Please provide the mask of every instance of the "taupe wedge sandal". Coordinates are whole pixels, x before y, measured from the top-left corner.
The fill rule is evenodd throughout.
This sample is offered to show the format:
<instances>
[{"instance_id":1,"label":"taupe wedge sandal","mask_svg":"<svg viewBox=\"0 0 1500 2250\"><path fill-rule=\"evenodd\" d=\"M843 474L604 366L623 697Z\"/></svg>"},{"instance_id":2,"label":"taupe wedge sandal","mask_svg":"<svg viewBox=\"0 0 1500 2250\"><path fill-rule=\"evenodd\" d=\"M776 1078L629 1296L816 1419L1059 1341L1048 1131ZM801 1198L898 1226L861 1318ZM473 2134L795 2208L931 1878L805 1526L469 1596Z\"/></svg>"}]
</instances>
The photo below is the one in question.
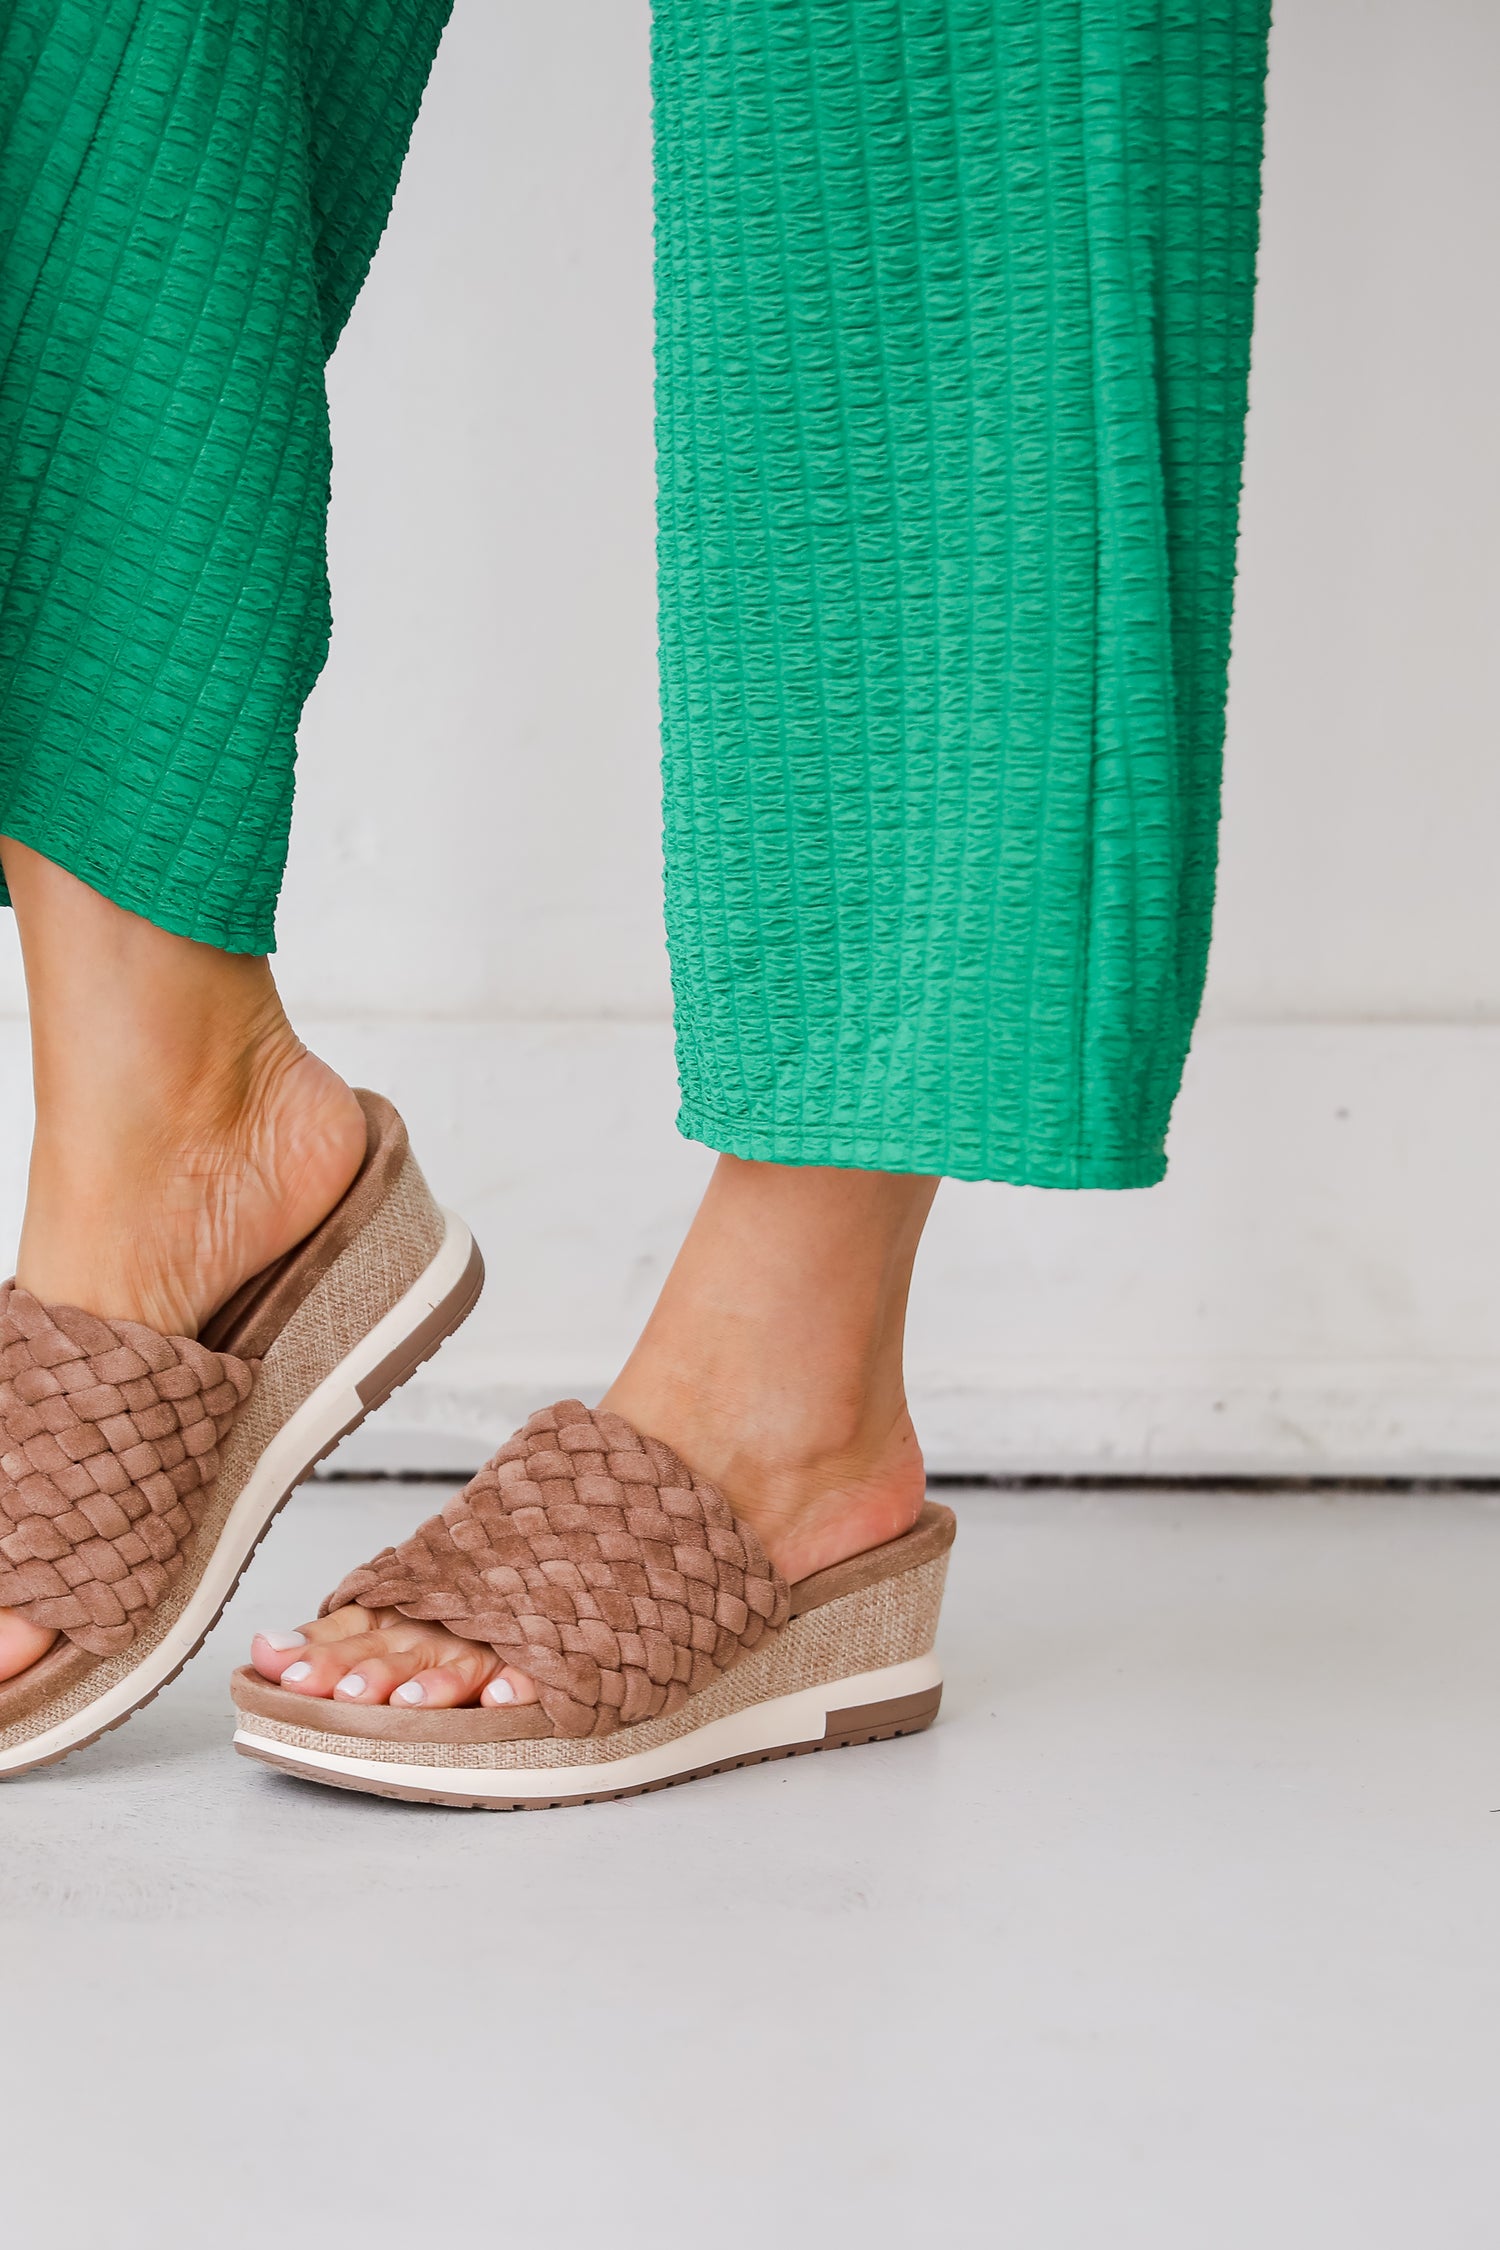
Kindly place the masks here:
<instances>
[{"instance_id":1,"label":"taupe wedge sandal","mask_svg":"<svg viewBox=\"0 0 1500 2250\"><path fill-rule=\"evenodd\" d=\"M755 1534L663 1444L637 1434L623 1418L566 1401L533 1417L452 1502L407 1540L350 1574L322 1606L391 1607L490 1646L538 1684L537 1704L440 1710L356 1705L296 1695L244 1667L233 1678L240 1752L306 1778L367 1793L465 1808L536 1809L619 1798L763 1760L921 1731L937 1716L942 1680L933 1645L955 1521L951 1510L930 1503L907 1535L788 1587L770 1565Z\"/></svg>"},{"instance_id":2,"label":"taupe wedge sandal","mask_svg":"<svg viewBox=\"0 0 1500 2250\"><path fill-rule=\"evenodd\" d=\"M273 1516L320 1460L432 1354L475 1305L484 1264L464 1223L434 1203L396 1111L381 1097L360 1091L369 1136L362 1169L336 1209L292 1252L246 1284L192 1341L39 1301L10 1282L0 1286L0 1602L62 1637L32 1668L0 1686L0 1780L55 1761L133 1715L189 1660L216 1621Z\"/></svg>"}]
</instances>

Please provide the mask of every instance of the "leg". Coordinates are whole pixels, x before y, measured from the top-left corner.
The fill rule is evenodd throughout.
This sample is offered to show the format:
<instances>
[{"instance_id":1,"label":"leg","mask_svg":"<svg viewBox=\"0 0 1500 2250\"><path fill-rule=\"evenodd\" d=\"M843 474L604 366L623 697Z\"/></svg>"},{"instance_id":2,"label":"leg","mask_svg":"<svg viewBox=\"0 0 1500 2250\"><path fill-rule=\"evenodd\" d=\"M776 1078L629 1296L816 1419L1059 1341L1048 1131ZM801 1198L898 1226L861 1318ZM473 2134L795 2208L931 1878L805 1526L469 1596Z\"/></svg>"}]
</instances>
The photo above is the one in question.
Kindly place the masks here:
<instances>
[{"instance_id":1,"label":"leg","mask_svg":"<svg viewBox=\"0 0 1500 2250\"><path fill-rule=\"evenodd\" d=\"M0 864L20 924L32 1019L37 1126L17 1280L42 1300L188 1337L245 1280L305 1236L342 1196L366 1146L365 1122L352 1093L291 1034L266 961L286 846L296 723L327 646L324 537L329 452L322 368L374 250L449 0L373 0L363 9L287 0L18 0L0 29L0 203L9 224L0 297ZM24 1669L53 1637L11 1608L0 1609L0 1681ZM31 1551L12 1533L7 1563Z\"/></svg>"},{"instance_id":2,"label":"leg","mask_svg":"<svg viewBox=\"0 0 1500 2250\"><path fill-rule=\"evenodd\" d=\"M923 1465L905 1399L903 1355L907 1301L915 1256L938 1183L925 1177L776 1166L724 1156L647 1327L603 1404L671 1445L724 1492L735 1512L753 1524L783 1574L794 1580L905 1532L921 1509Z\"/></svg>"},{"instance_id":3,"label":"leg","mask_svg":"<svg viewBox=\"0 0 1500 2250\"><path fill-rule=\"evenodd\" d=\"M243 1282L305 1236L348 1186L363 1152L366 1132L358 1104L343 1080L304 1048L289 1026L266 959L228 953L167 933L120 908L25 847L0 839L0 853L20 924L32 1018L36 1127L16 1279L43 1299L140 1321L164 1333L190 1335Z\"/></svg>"},{"instance_id":4,"label":"leg","mask_svg":"<svg viewBox=\"0 0 1500 2250\"><path fill-rule=\"evenodd\" d=\"M931 1178L768 1165L725 1156L720 1163L647 1327L603 1404L669 1445L722 1491L736 1514L754 1527L774 1564L793 1581L897 1536L915 1521L924 1500L923 1464L904 1394L903 1349L907 1298L915 1254L938 1183ZM435 1627L351 1606L296 1630L257 1637L252 1658L261 1673L301 1693L365 1702L420 1701L429 1706L535 1697L531 1681L486 1650Z\"/></svg>"},{"instance_id":5,"label":"leg","mask_svg":"<svg viewBox=\"0 0 1500 2250\"><path fill-rule=\"evenodd\" d=\"M790 1574L893 1537L920 1505L921 1466L899 1375L906 1288L936 1174L1066 1188L1148 1186L1163 1174L1165 1133L1199 999L1208 933L1253 275L1268 0L656 0L659 480L667 895L685 1131L724 1156L649 1329L605 1402L713 1480ZM531 1692L486 1646L354 1606L256 1645L256 1664L305 1694L453 1702Z\"/></svg>"},{"instance_id":6,"label":"leg","mask_svg":"<svg viewBox=\"0 0 1500 2250\"><path fill-rule=\"evenodd\" d=\"M0 838L0 856L20 925L31 1009L36 1125L16 1280L42 1299L190 1337L235 1289L302 1239L343 1195L365 1151L365 1121L350 1088L298 1042L284 1014L267 961L172 935L109 901L23 845ZM42 1655L54 1637L11 1611L0 1610L0 1681Z\"/></svg>"}]
</instances>

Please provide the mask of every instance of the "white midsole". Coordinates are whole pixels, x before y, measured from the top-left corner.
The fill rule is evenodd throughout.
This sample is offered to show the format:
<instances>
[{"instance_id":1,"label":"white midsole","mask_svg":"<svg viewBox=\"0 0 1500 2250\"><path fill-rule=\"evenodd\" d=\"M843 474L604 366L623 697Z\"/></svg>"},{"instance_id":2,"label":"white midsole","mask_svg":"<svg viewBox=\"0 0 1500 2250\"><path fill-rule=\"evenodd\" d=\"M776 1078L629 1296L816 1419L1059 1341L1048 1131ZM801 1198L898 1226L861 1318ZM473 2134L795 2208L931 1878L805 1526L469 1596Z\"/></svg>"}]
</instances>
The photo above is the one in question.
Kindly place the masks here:
<instances>
[{"instance_id":1,"label":"white midsole","mask_svg":"<svg viewBox=\"0 0 1500 2250\"><path fill-rule=\"evenodd\" d=\"M794 1744L821 1740L830 1713L915 1695L941 1685L942 1674L936 1654L931 1652L904 1662L766 1700L693 1730L655 1748L589 1764L464 1768L364 1759L339 1752L317 1750L240 1727L234 1738L236 1746L305 1768L382 1784L504 1804L551 1803L559 1798L632 1789L700 1768Z\"/></svg>"},{"instance_id":2,"label":"white midsole","mask_svg":"<svg viewBox=\"0 0 1500 2250\"><path fill-rule=\"evenodd\" d=\"M134 1670L66 1720L0 1754L0 1772L41 1761L95 1734L137 1706L186 1659L209 1628L271 1517L290 1489L331 1442L367 1411L357 1388L459 1287L474 1249L469 1229L457 1215L444 1209L445 1234L436 1255L415 1283L324 1379L277 1432L253 1468L228 1517L200 1581L171 1629Z\"/></svg>"}]
</instances>

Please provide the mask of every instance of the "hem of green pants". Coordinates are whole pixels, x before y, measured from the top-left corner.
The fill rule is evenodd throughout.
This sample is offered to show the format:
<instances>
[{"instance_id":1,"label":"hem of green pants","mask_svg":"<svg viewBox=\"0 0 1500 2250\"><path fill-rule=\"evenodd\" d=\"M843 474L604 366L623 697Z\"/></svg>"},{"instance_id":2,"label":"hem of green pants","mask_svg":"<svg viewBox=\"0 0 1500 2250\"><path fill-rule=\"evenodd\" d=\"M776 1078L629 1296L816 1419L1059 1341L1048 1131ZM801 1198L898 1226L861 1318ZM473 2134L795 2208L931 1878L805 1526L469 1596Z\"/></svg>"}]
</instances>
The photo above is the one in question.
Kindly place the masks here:
<instances>
[{"instance_id":1,"label":"hem of green pants","mask_svg":"<svg viewBox=\"0 0 1500 2250\"><path fill-rule=\"evenodd\" d=\"M1097 1157L1036 1151L993 1153L978 1158L938 1142L872 1136L804 1123L775 1126L733 1123L686 1102L676 1118L679 1132L685 1137L726 1155L790 1166L816 1166L932 1176L1059 1190L1124 1190L1154 1187L1166 1174L1165 1150L1160 1144L1126 1156Z\"/></svg>"},{"instance_id":2,"label":"hem of green pants","mask_svg":"<svg viewBox=\"0 0 1500 2250\"><path fill-rule=\"evenodd\" d=\"M231 953L264 956L276 951L274 926L259 922L240 922L211 912L194 914L163 906L155 892L121 879L118 868L91 858L89 852L68 840L48 835L43 827L35 827L26 819L5 817L0 832L62 868L113 903L167 932ZM13 905L0 873L0 907Z\"/></svg>"}]
</instances>

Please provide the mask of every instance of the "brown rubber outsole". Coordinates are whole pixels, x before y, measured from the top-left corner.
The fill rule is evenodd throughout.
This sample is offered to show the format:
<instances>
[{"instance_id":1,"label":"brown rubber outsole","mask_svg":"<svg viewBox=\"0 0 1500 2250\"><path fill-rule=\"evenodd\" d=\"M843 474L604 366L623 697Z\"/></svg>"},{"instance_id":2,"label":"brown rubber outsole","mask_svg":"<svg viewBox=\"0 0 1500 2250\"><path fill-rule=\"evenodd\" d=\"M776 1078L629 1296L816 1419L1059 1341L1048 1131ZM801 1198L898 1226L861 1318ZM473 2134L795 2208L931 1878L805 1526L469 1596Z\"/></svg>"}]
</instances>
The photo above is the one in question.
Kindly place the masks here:
<instances>
[{"instance_id":1,"label":"brown rubber outsole","mask_svg":"<svg viewBox=\"0 0 1500 2250\"><path fill-rule=\"evenodd\" d=\"M343 1776L328 1768L311 1773L307 1766L238 1738L234 1746L240 1754L305 1782L382 1798L454 1809L518 1812L600 1804L650 1794L693 1780L774 1761L920 1733L931 1726L938 1713L943 1689L940 1685L910 1696L828 1713L823 1737L724 1759L633 1786L574 1795L538 1795L505 1799L468 1793L426 1790Z\"/></svg>"},{"instance_id":2,"label":"brown rubber outsole","mask_svg":"<svg viewBox=\"0 0 1500 2250\"><path fill-rule=\"evenodd\" d=\"M338 1446L426 1364L473 1311L483 1288L485 1272L482 1254L475 1242L460 1281L401 1345L354 1387L363 1407L307 1463L286 1487L245 1556L217 1610L180 1661L133 1705L87 1736L54 1753L0 1773L0 1785L62 1763L132 1719L180 1676L220 1621L264 1539L294 1493Z\"/></svg>"}]
</instances>

